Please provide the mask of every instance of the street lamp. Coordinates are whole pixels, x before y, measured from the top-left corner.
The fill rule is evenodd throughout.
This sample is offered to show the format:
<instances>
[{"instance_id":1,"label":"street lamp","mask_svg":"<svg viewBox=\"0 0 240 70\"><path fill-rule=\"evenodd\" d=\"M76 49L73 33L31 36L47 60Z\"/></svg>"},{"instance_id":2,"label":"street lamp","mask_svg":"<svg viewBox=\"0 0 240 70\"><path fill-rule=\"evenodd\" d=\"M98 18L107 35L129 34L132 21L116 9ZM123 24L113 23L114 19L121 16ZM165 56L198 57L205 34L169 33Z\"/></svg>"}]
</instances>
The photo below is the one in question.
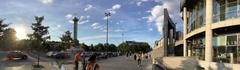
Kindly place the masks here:
<instances>
[{"instance_id":1,"label":"street lamp","mask_svg":"<svg viewBox=\"0 0 240 70\"><path fill-rule=\"evenodd\" d=\"M106 37L106 44L108 48L108 19L111 15L111 13L109 12L107 13L105 13L105 15L107 18L107 24ZM108 50L107 51L108 53Z\"/></svg>"}]
</instances>

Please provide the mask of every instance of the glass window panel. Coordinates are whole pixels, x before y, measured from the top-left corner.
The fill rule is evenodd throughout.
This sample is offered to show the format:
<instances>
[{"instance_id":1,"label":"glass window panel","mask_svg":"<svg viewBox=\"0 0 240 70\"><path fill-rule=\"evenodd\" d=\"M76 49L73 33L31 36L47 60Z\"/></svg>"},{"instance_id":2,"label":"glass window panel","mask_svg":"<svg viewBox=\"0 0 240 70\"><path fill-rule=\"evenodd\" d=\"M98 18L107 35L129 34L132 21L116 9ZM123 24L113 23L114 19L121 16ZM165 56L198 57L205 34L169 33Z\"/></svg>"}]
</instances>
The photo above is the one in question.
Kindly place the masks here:
<instances>
[{"instance_id":1,"label":"glass window panel","mask_svg":"<svg viewBox=\"0 0 240 70\"><path fill-rule=\"evenodd\" d=\"M218 37L218 41L217 45L220 46L225 46L226 45L226 41L225 36L220 36Z\"/></svg>"},{"instance_id":2,"label":"glass window panel","mask_svg":"<svg viewBox=\"0 0 240 70\"><path fill-rule=\"evenodd\" d=\"M237 0L227 0L227 9L226 16L227 20L228 18L232 18L237 16Z\"/></svg>"},{"instance_id":3,"label":"glass window panel","mask_svg":"<svg viewBox=\"0 0 240 70\"><path fill-rule=\"evenodd\" d=\"M237 35L232 35L234 36L227 36L227 45L237 45Z\"/></svg>"},{"instance_id":4,"label":"glass window panel","mask_svg":"<svg viewBox=\"0 0 240 70\"><path fill-rule=\"evenodd\" d=\"M214 46L218 46L218 41L217 37L213 37L212 44Z\"/></svg>"}]
</instances>

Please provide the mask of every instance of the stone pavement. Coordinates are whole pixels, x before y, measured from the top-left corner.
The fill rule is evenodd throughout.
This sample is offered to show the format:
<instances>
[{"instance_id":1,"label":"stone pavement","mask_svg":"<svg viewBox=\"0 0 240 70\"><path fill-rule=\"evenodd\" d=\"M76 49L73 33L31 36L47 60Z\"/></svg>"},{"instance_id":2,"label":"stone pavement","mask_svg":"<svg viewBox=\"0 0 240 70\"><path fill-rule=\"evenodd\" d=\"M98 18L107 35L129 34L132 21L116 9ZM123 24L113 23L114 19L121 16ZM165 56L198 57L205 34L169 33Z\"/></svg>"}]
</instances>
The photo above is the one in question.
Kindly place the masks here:
<instances>
[{"instance_id":1,"label":"stone pavement","mask_svg":"<svg viewBox=\"0 0 240 70\"><path fill-rule=\"evenodd\" d=\"M152 70L152 65L150 61L146 59L143 60L142 63L141 67L138 67L137 62L138 61L133 60L133 59L132 57L120 56L119 57L115 57L104 60L102 60L98 62L96 62L100 64L100 70Z\"/></svg>"}]
</instances>

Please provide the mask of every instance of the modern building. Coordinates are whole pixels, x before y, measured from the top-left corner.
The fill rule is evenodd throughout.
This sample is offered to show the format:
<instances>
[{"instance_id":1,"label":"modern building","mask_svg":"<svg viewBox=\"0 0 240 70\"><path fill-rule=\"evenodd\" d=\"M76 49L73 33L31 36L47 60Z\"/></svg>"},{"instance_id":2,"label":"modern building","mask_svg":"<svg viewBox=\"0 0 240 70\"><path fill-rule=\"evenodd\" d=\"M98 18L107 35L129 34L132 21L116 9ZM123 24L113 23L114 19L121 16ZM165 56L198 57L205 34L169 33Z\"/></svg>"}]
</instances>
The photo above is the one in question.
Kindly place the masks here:
<instances>
[{"instance_id":1,"label":"modern building","mask_svg":"<svg viewBox=\"0 0 240 70\"><path fill-rule=\"evenodd\" d=\"M240 0L182 0L181 3L181 10L184 22L184 31L183 36L184 36L183 40L184 46L184 55L185 57L189 56L193 57L198 60L198 63L201 68L201 69L210 70L216 70L220 67L224 68L228 70L239 70L240 68Z\"/></svg>"},{"instance_id":2,"label":"modern building","mask_svg":"<svg viewBox=\"0 0 240 70\"><path fill-rule=\"evenodd\" d=\"M183 56L183 33L179 31L176 31L176 23L173 22L168 13L168 11L165 7L164 11L164 15L163 30L162 28L163 35L161 39L157 41L155 41L155 45L151 53L153 58L153 60L155 60L163 57L170 56ZM154 61L153 63L155 63Z\"/></svg>"}]
</instances>

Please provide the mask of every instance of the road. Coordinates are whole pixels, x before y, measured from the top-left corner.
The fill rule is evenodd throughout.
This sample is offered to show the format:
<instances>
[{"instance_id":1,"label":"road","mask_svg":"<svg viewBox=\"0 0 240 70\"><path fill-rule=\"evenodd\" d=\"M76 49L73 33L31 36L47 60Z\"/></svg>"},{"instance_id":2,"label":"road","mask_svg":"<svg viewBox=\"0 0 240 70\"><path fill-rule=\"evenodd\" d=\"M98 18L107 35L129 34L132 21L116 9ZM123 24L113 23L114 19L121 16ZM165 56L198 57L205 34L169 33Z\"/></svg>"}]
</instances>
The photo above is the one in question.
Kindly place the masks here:
<instances>
[{"instance_id":1,"label":"road","mask_svg":"<svg viewBox=\"0 0 240 70\"><path fill-rule=\"evenodd\" d=\"M119 57L109 58L111 59L102 60L98 62L100 66L100 70L149 70L153 69L151 67L150 61L149 61L145 59L142 61L142 63L141 67L138 67L137 62L138 61L133 60L133 59L132 57L120 56Z\"/></svg>"},{"instance_id":2,"label":"road","mask_svg":"<svg viewBox=\"0 0 240 70\"><path fill-rule=\"evenodd\" d=\"M5 52L1 51L0 54L0 70L34 70L32 66L34 64L36 64L37 60L37 59L32 57L28 55L28 59L26 60L7 60L6 56L7 52ZM45 67L44 69L41 70L52 70L54 67L54 62L41 62L39 63ZM55 65L56 67L56 64Z\"/></svg>"},{"instance_id":3,"label":"road","mask_svg":"<svg viewBox=\"0 0 240 70\"><path fill-rule=\"evenodd\" d=\"M120 56L118 57L114 57L102 60L100 60L96 63L99 63L100 67L100 70L152 70L151 65L149 61L145 59L142 62L141 68L137 66L137 61L133 60L133 58L132 57ZM32 65L37 62L36 58L30 57L31 56L27 57L30 58L26 60L22 60L10 61L5 59L7 58L4 58L4 57L6 53L2 54L0 52L0 70L36 70L32 68ZM56 62L52 61L42 61L39 63L45 67L45 68L39 70L60 70L57 67L57 66ZM69 70L73 70L74 64L64 64L64 69Z\"/></svg>"}]
</instances>

